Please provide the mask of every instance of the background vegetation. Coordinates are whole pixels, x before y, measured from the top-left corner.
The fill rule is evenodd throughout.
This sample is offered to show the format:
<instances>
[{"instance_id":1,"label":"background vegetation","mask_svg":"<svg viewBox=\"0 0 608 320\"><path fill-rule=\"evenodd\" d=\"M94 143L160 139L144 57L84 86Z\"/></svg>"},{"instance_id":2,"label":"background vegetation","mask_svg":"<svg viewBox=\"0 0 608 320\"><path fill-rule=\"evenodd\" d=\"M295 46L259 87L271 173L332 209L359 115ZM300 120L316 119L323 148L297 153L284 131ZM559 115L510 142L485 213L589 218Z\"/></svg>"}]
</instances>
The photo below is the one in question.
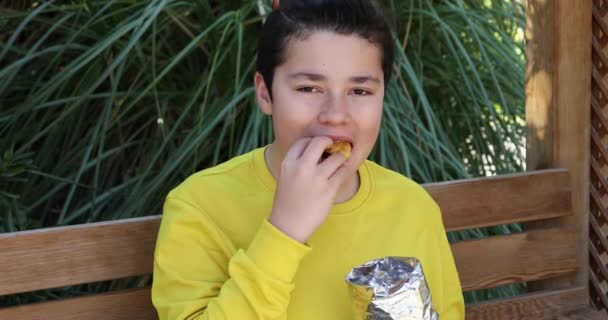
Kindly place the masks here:
<instances>
[{"instance_id":1,"label":"background vegetation","mask_svg":"<svg viewBox=\"0 0 608 320\"><path fill-rule=\"evenodd\" d=\"M0 213L0 232L5 232L159 214L166 193L192 173L273 141L271 122L258 111L253 95L252 80L257 34L268 7L268 2L225 0L73 1L0 1ZM388 88L381 134L370 158L421 183L523 171L524 64L523 49L524 5L516 0L391 0L384 3L392 19L398 48L394 79ZM117 284L103 283L0 298L0 304L12 304L109 289ZM517 225L449 234L451 240L517 231ZM509 294L520 287L510 287L467 294L468 302Z\"/></svg>"}]
</instances>

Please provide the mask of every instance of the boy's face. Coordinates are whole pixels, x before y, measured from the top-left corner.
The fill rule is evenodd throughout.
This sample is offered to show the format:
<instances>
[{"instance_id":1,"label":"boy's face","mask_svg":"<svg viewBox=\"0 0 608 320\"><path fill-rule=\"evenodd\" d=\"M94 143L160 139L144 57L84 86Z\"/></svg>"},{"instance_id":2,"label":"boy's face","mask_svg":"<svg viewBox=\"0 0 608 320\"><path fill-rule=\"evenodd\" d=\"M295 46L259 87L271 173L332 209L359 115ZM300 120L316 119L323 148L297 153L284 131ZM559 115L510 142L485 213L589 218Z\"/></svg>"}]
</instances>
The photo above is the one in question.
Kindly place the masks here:
<instances>
[{"instance_id":1,"label":"boy's face","mask_svg":"<svg viewBox=\"0 0 608 320\"><path fill-rule=\"evenodd\" d=\"M381 51L377 46L355 35L340 35L335 33L318 31L303 40L291 40L286 50L286 62L275 68L274 79L272 85L272 99L270 99L261 75L257 74L255 79L257 97L261 110L272 117L275 134L275 146L283 158L292 143L300 138L324 135L351 141L353 147L350 162L358 166L367 158L373 147L379 133L384 95L383 71L381 65Z\"/></svg>"}]
</instances>

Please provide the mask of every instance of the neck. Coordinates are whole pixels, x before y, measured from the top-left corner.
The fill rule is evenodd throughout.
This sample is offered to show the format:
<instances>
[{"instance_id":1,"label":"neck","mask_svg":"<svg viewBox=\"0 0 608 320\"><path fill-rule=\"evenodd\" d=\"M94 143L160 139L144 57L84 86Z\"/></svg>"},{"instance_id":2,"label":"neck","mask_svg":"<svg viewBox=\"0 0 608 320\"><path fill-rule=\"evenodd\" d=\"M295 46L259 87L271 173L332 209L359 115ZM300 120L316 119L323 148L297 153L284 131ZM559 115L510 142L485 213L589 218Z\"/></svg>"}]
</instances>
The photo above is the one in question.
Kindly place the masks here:
<instances>
[{"instance_id":1,"label":"neck","mask_svg":"<svg viewBox=\"0 0 608 320\"><path fill-rule=\"evenodd\" d=\"M351 199L357 192L359 188L360 184L360 178L358 173L356 173L345 180L339 188L334 203L340 203L345 202ZM283 155L273 142L265 151L265 161L268 168L275 180L279 180L280 170L281 164L284 157L284 153Z\"/></svg>"}]
</instances>

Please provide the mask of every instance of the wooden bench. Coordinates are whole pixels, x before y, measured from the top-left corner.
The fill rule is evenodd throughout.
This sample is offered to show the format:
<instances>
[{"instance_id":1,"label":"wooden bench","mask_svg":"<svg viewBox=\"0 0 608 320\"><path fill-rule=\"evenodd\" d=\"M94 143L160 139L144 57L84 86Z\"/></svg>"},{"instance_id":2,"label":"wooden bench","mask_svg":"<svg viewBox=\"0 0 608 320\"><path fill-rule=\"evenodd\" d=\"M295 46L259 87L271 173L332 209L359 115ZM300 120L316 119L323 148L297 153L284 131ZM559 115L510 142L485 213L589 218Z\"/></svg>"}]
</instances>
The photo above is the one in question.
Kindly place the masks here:
<instances>
[{"instance_id":1,"label":"wooden bench","mask_svg":"<svg viewBox=\"0 0 608 320\"><path fill-rule=\"evenodd\" d=\"M5 234L0 234L0 295L5 295L148 274L152 272L153 253L160 215L141 218ZM452 231L514 223L526 223L536 221L552 221L572 214L568 173L560 168L523 174L431 184L425 186L442 208L446 230ZM458 242L452 245L464 292L524 282L532 284L544 281L565 278L579 273L577 258L581 255L580 228L553 222L547 226L526 231L522 233ZM130 319L157 319L150 301L150 288L146 287L0 309L0 319ZM572 287L567 284L506 299L494 300L467 306L467 320L548 319L607 319L588 305L588 290L584 287Z\"/></svg>"}]
</instances>

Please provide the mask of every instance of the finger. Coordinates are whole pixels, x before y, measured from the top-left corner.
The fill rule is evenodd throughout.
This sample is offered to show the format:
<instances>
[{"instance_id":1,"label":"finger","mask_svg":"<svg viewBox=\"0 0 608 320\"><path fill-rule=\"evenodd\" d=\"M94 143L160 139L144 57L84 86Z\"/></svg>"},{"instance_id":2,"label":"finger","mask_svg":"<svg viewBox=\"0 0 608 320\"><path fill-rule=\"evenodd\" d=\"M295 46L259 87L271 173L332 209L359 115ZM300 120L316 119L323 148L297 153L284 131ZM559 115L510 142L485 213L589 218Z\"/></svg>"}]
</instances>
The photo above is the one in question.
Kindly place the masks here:
<instances>
[{"instance_id":1,"label":"finger","mask_svg":"<svg viewBox=\"0 0 608 320\"><path fill-rule=\"evenodd\" d=\"M346 158L340 153L336 153L331 155L326 159L321 162L318 166L320 173L328 178L333 175L336 170L346 162Z\"/></svg>"},{"instance_id":2,"label":"finger","mask_svg":"<svg viewBox=\"0 0 608 320\"><path fill-rule=\"evenodd\" d=\"M286 154L284 160L290 160L294 161L300 158L307 146L313 138L307 137L296 140L292 145L291 145Z\"/></svg>"},{"instance_id":3,"label":"finger","mask_svg":"<svg viewBox=\"0 0 608 320\"><path fill-rule=\"evenodd\" d=\"M333 144L333 140L331 138L324 136L313 137L302 154L300 159L302 162L307 163L312 165L316 165L321 157L325 149L329 148Z\"/></svg>"},{"instance_id":4,"label":"finger","mask_svg":"<svg viewBox=\"0 0 608 320\"><path fill-rule=\"evenodd\" d=\"M329 178L329 182L332 187L338 188L345 180L346 182L347 177L355 173L351 167L343 164L334 171L333 173Z\"/></svg>"}]
</instances>

